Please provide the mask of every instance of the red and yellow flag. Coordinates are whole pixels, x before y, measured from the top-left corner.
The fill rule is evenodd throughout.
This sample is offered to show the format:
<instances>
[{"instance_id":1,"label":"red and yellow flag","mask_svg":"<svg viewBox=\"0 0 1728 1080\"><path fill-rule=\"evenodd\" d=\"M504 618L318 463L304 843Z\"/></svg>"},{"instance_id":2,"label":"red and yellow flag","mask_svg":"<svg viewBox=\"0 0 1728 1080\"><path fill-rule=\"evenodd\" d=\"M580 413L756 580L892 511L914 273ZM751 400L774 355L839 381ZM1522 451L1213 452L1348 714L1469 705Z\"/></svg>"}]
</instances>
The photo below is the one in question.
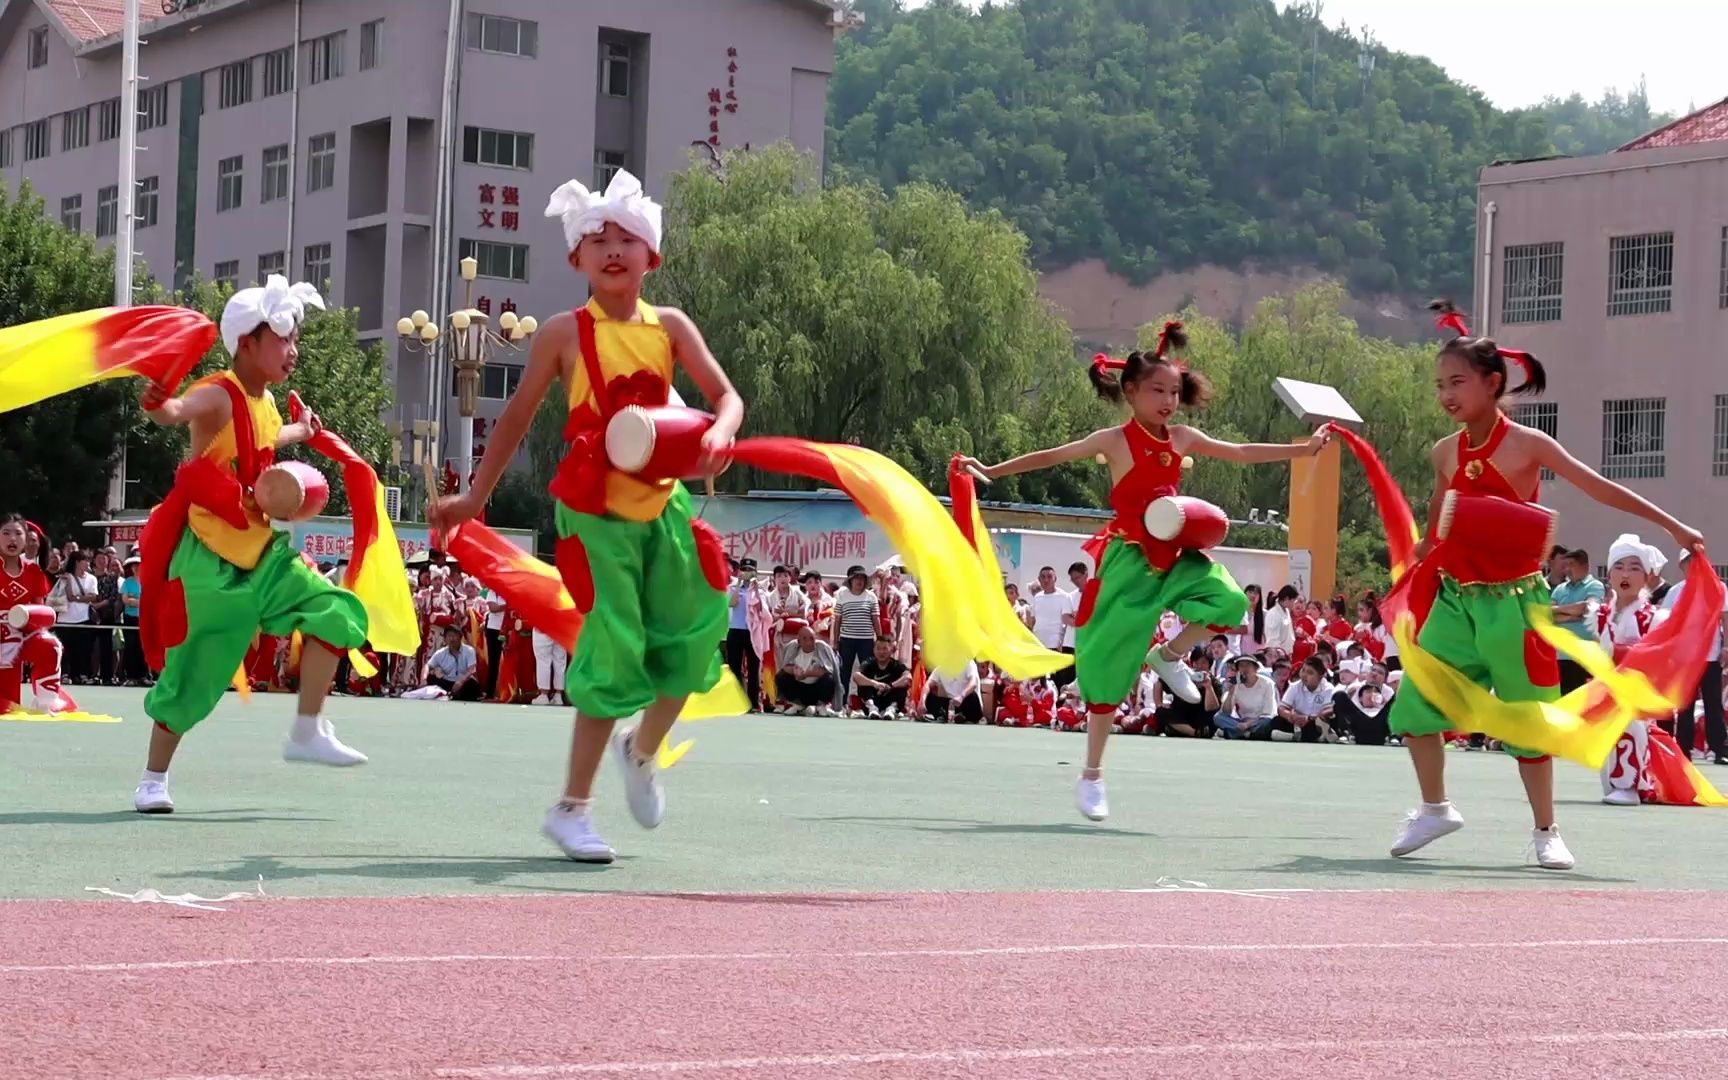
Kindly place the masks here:
<instances>
[{"instance_id":1,"label":"red and yellow flag","mask_svg":"<svg viewBox=\"0 0 1728 1080\"><path fill-rule=\"evenodd\" d=\"M524 621L556 642L572 654L584 619L556 571L479 521L468 521L442 534L445 551L467 572L498 594Z\"/></svg>"},{"instance_id":2,"label":"red and yellow flag","mask_svg":"<svg viewBox=\"0 0 1728 1080\"><path fill-rule=\"evenodd\" d=\"M153 305L128 308L105 308L65 315L0 330L0 412L13 410L108 379L137 375L149 379L171 392L209 350L218 336L215 324L200 312L178 307Z\"/></svg>"}]
</instances>

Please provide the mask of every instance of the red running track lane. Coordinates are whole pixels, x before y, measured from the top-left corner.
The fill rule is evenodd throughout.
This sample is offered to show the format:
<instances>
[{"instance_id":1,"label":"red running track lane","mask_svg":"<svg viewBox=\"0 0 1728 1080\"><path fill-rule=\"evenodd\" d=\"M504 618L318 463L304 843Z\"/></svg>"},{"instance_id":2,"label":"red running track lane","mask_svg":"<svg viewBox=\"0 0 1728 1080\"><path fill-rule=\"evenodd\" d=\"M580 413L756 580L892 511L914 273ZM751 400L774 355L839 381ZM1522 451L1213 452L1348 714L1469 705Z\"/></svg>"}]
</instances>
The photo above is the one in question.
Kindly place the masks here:
<instances>
[{"instance_id":1,"label":"red running track lane","mask_svg":"<svg viewBox=\"0 0 1728 1080\"><path fill-rule=\"evenodd\" d=\"M1622 893L1161 893L533 897L247 901L219 913L117 903L0 903L0 1077L271 1077L275 1080L661 1076L761 1080L928 1080L939 1077L1072 1078L1325 1076L1328 1080L1636 1075L1648 1077L1728 1075L1728 937L1711 937L1700 918L1714 895Z\"/></svg>"}]
</instances>

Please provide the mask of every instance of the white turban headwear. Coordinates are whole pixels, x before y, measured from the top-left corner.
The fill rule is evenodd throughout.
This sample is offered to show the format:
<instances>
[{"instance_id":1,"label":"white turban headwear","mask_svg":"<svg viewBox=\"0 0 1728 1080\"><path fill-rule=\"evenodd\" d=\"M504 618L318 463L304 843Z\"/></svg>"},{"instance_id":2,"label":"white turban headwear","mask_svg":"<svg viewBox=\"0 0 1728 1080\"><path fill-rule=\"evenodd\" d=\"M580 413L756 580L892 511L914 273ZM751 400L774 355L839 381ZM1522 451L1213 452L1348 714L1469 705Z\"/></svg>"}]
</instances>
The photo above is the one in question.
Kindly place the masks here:
<instances>
[{"instance_id":1,"label":"white turban headwear","mask_svg":"<svg viewBox=\"0 0 1728 1080\"><path fill-rule=\"evenodd\" d=\"M1658 573L1666 563L1666 558L1655 547L1645 544L1636 534L1622 534L1611 544L1608 555L1608 564L1610 568L1623 558L1635 558L1647 574Z\"/></svg>"},{"instance_id":2,"label":"white turban headwear","mask_svg":"<svg viewBox=\"0 0 1728 1080\"><path fill-rule=\"evenodd\" d=\"M600 232L606 223L611 222L645 242L657 258L660 254L662 235L662 207L644 194L640 181L627 170L619 170L612 178L603 194L593 192L579 181L573 179L554 190L544 216L561 220L568 250L574 251L585 236Z\"/></svg>"},{"instance_id":3,"label":"white turban headwear","mask_svg":"<svg viewBox=\"0 0 1728 1080\"><path fill-rule=\"evenodd\" d=\"M231 357L236 353L241 338L267 323L278 336L286 337L302 323L308 306L323 310L327 306L315 287L303 282L290 286L283 275L271 274L263 287L252 287L237 291L226 304L220 326L223 341Z\"/></svg>"}]
</instances>

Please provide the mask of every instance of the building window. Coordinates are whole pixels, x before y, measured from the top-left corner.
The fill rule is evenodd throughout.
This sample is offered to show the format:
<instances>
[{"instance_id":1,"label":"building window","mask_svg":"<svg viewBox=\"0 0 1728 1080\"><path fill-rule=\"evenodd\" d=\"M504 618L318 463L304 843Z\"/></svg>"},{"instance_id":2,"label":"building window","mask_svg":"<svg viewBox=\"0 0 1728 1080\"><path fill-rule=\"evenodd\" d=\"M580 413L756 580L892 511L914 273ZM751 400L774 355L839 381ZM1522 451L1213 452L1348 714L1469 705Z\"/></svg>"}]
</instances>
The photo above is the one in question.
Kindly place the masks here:
<instances>
[{"instance_id":1,"label":"building window","mask_svg":"<svg viewBox=\"0 0 1728 1080\"><path fill-rule=\"evenodd\" d=\"M12 167L12 129L0 129L0 169Z\"/></svg>"},{"instance_id":2,"label":"building window","mask_svg":"<svg viewBox=\"0 0 1728 1080\"><path fill-rule=\"evenodd\" d=\"M304 250L303 267L304 271L303 280L322 290L326 288L331 276L332 247L330 243L308 244Z\"/></svg>"},{"instance_id":3,"label":"building window","mask_svg":"<svg viewBox=\"0 0 1728 1080\"><path fill-rule=\"evenodd\" d=\"M1611 238L1610 280L1607 315L1611 316L1652 314L1670 312L1674 265L1673 232L1664 232Z\"/></svg>"},{"instance_id":4,"label":"building window","mask_svg":"<svg viewBox=\"0 0 1728 1080\"><path fill-rule=\"evenodd\" d=\"M135 203L135 225L140 228L154 226L158 223L159 177L152 176L139 180Z\"/></svg>"},{"instance_id":5,"label":"building window","mask_svg":"<svg viewBox=\"0 0 1728 1080\"><path fill-rule=\"evenodd\" d=\"M517 365L489 363L482 366L479 373L477 396L482 399L503 400L515 393L521 381L523 368ZM453 370L451 374L451 396L459 396L458 373Z\"/></svg>"},{"instance_id":6,"label":"building window","mask_svg":"<svg viewBox=\"0 0 1728 1080\"><path fill-rule=\"evenodd\" d=\"M359 69L363 71L372 69L379 66L383 44L384 21L379 19L363 23L360 29L360 46Z\"/></svg>"},{"instance_id":7,"label":"building window","mask_svg":"<svg viewBox=\"0 0 1728 1080\"><path fill-rule=\"evenodd\" d=\"M114 98L98 104L98 133L97 137L99 142L111 141L118 138L120 130L121 111L119 98Z\"/></svg>"},{"instance_id":8,"label":"building window","mask_svg":"<svg viewBox=\"0 0 1728 1080\"><path fill-rule=\"evenodd\" d=\"M62 114L62 151L70 151L86 147L89 143L89 123L90 117L89 106L77 109L70 110Z\"/></svg>"},{"instance_id":9,"label":"building window","mask_svg":"<svg viewBox=\"0 0 1728 1080\"><path fill-rule=\"evenodd\" d=\"M289 192L289 147L285 144L265 148L262 157L262 179L260 201L266 203L285 198Z\"/></svg>"},{"instance_id":10,"label":"building window","mask_svg":"<svg viewBox=\"0 0 1728 1080\"><path fill-rule=\"evenodd\" d=\"M238 156L223 159L218 163L218 197L217 210L221 212L239 207L243 200L243 158Z\"/></svg>"},{"instance_id":11,"label":"building window","mask_svg":"<svg viewBox=\"0 0 1728 1080\"><path fill-rule=\"evenodd\" d=\"M27 68L32 69L40 68L46 65L48 58L48 34L50 29L46 26L31 29L28 34L27 49Z\"/></svg>"},{"instance_id":12,"label":"building window","mask_svg":"<svg viewBox=\"0 0 1728 1080\"><path fill-rule=\"evenodd\" d=\"M1558 438L1557 419L1557 402L1532 402L1517 405L1513 417L1516 422L1536 429L1552 438ZM1554 480L1554 474L1544 466L1539 472L1542 480Z\"/></svg>"},{"instance_id":13,"label":"building window","mask_svg":"<svg viewBox=\"0 0 1728 1080\"><path fill-rule=\"evenodd\" d=\"M469 126L464 128L463 159L466 163L527 170L532 168L534 136L530 133L515 132Z\"/></svg>"},{"instance_id":14,"label":"building window","mask_svg":"<svg viewBox=\"0 0 1728 1080\"><path fill-rule=\"evenodd\" d=\"M309 54L309 82L314 85L340 77L344 74L345 38L346 31L340 31L313 40L307 43Z\"/></svg>"},{"instance_id":15,"label":"building window","mask_svg":"<svg viewBox=\"0 0 1728 1080\"><path fill-rule=\"evenodd\" d=\"M24 136L24 158L26 162L38 160L47 156L50 151L50 129L49 120L45 118L23 126Z\"/></svg>"},{"instance_id":16,"label":"building window","mask_svg":"<svg viewBox=\"0 0 1728 1080\"><path fill-rule=\"evenodd\" d=\"M594 156L594 171L595 189L603 191L617 173L626 167L626 154L621 151L596 149Z\"/></svg>"},{"instance_id":17,"label":"building window","mask_svg":"<svg viewBox=\"0 0 1728 1080\"><path fill-rule=\"evenodd\" d=\"M117 231L118 185L112 185L98 189L97 197L95 233L98 238L113 237Z\"/></svg>"},{"instance_id":18,"label":"building window","mask_svg":"<svg viewBox=\"0 0 1728 1080\"><path fill-rule=\"evenodd\" d=\"M468 49L495 54L531 57L537 56L537 22L492 15L470 13L467 17L466 30L466 45Z\"/></svg>"},{"instance_id":19,"label":"building window","mask_svg":"<svg viewBox=\"0 0 1728 1080\"><path fill-rule=\"evenodd\" d=\"M252 62L250 58L224 65L219 71L219 107L225 109L251 103L253 91L253 71Z\"/></svg>"},{"instance_id":20,"label":"building window","mask_svg":"<svg viewBox=\"0 0 1728 1080\"><path fill-rule=\"evenodd\" d=\"M168 85L162 85L139 92L139 105L138 130L143 131L166 125L168 117Z\"/></svg>"},{"instance_id":21,"label":"building window","mask_svg":"<svg viewBox=\"0 0 1728 1080\"><path fill-rule=\"evenodd\" d=\"M294 48L290 45L263 55L262 96L267 97L285 93L293 89L295 71Z\"/></svg>"},{"instance_id":22,"label":"building window","mask_svg":"<svg viewBox=\"0 0 1728 1080\"><path fill-rule=\"evenodd\" d=\"M215 285L235 288L238 284L238 260L219 261L214 265L212 281Z\"/></svg>"},{"instance_id":23,"label":"building window","mask_svg":"<svg viewBox=\"0 0 1728 1080\"><path fill-rule=\"evenodd\" d=\"M1728 476L1728 395L1715 395L1712 475L1719 477Z\"/></svg>"},{"instance_id":24,"label":"building window","mask_svg":"<svg viewBox=\"0 0 1728 1080\"><path fill-rule=\"evenodd\" d=\"M286 254L282 250L259 255L256 282L261 285L266 283L270 275L286 275Z\"/></svg>"},{"instance_id":25,"label":"building window","mask_svg":"<svg viewBox=\"0 0 1728 1080\"><path fill-rule=\"evenodd\" d=\"M462 239L459 245L459 258L474 257L478 265L477 270L478 276L527 282L528 246L524 245Z\"/></svg>"},{"instance_id":26,"label":"building window","mask_svg":"<svg viewBox=\"0 0 1728 1080\"><path fill-rule=\"evenodd\" d=\"M333 187L335 182L335 165L336 153L334 132L313 136L309 140L308 148L307 193L315 192Z\"/></svg>"},{"instance_id":27,"label":"building window","mask_svg":"<svg viewBox=\"0 0 1728 1080\"><path fill-rule=\"evenodd\" d=\"M1606 400L1603 405L1603 453L1601 475L1613 479L1640 479L1659 478L1665 476L1665 398L1640 398Z\"/></svg>"},{"instance_id":28,"label":"building window","mask_svg":"<svg viewBox=\"0 0 1728 1080\"><path fill-rule=\"evenodd\" d=\"M1563 243L1553 243L1508 246L1504 251L1502 321L1507 324L1557 321L1561 318L1562 300Z\"/></svg>"},{"instance_id":29,"label":"building window","mask_svg":"<svg viewBox=\"0 0 1728 1080\"><path fill-rule=\"evenodd\" d=\"M82 226L82 194L63 197L60 204L60 222L63 227L73 232L81 232ZM1721 408L1719 404L1718 414L1720 423Z\"/></svg>"},{"instance_id":30,"label":"building window","mask_svg":"<svg viewBox=\"0 0 1728 1080\"><path fill-rule=\"evenodd\" d=\"M630 79L632 55L633 50L630 44L617 41L603 41L601 45L601 91L604 95L626 99L630 93Z\"/></svg>"},{"instance_id":31,"label":"building window","mask_svg":"<svg viewBox=\"0 0 1728 1080\"><path fill-rule=\"evenodd\" d=\"M1720 262L1719 306L1728 310L1728 226L1723 226L1721 231Z\"/></svg>"}]
</instances>

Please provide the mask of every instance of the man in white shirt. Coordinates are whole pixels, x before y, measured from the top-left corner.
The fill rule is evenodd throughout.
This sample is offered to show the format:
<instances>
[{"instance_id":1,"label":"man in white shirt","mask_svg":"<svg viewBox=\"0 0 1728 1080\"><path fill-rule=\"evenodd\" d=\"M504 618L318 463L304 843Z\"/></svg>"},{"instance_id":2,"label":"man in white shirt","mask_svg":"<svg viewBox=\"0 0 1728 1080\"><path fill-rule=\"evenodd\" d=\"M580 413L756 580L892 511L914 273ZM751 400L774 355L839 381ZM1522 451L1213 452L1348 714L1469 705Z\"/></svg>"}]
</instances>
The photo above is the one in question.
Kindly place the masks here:
<instances>
[{"instance_id":1,"label":"man in white shirt","mask_svg":"<svg viewBox=\"0 0 1728 1080\"><path fill-rule=\"evenodd\" d=\"M1077 608L1077 594L1058 589L1056 572L1051 565L1039 568L1038 588L1031 598L1034 619L1032 628L1035 636L1047 649L1074 654L1072 629ZM1055 674L1053 680L1059 688L1074 679L1074 670L1071 666Z\"/></svg>"},{"instance_id":2,"label":"man in white shirt","mask_svg":"<svg viewBox=\"0 0 1728 1080\"><path fill-rule=\"evenodd\" d=\"M1728 598L1725 598L1725 608L1709 650L1705 667L1698 691L1703 706L1706 740L1712 762L1719 765L1728 765L1728 725L1724 724L1722 650L1724 636L1728 631ZM1683 751L1691 756L1695 745L1696 702L1688 704L1677 713L1675 735ZM1679 579L1668 591L1661 602L1661 608L1670 612L1686 588L1685 576L1691 551L1683 551L1680 556Z\"/></svg>"},{"instance_id":3,"label":"man in white shirt","mask_svg":"<svg viewBox=\"0 0 1728 1080\"><path fill-rule=\"evenodd\" d=\"M1327 681L1325 663L1317 657L1309 657L1299 670L1298 675L1287 687L1278 711L1278 719L1274 722L1272 735L1275 740L1308 742L1339 741L1332 733L1330 722L1334 713L1334 696L1337 689Z\"/></svg>"},{"instance_id":4,"label":"man in white shirt","mask_svg":"<svg viewBox=\"0 0 1728 1080\"><path fill-rule=\"evenodd\" d=\"M1238 656L1234 662L1236 679L1227 691L1225 700L1215 719L1218 728L1225 738L1264 738L1277 714L1277 696L1272 681L1261 674L1261 665L1254 656Z\"/></svg>"},{"instance_id":5,"label":"man in white shirt","mask_svg":"<svg viewBox=\"0 0 1728 1080\"><path fill-rule=\"evenodd\" d=\"M950 676L940 671L931 671L927 682L926 699L926 716L929 721L940 723L981 723L983 718L980 675L975 661L970 661L958 675Z\"/></svg>"},{"instance_id":6,"label":"man in white shirt","mask_svg":"<svg viewBox=\"0 0 1728 1080\"><path fill-rule=\"evenodd\" d=\"M427 661L425 685L441 687L452 700L478 701L482 694L482 688L477 678L477 655L473 647L465 642L462 630L457 624L444 627L445 645L432 654Z\"/></svg>"}]
</instances>

